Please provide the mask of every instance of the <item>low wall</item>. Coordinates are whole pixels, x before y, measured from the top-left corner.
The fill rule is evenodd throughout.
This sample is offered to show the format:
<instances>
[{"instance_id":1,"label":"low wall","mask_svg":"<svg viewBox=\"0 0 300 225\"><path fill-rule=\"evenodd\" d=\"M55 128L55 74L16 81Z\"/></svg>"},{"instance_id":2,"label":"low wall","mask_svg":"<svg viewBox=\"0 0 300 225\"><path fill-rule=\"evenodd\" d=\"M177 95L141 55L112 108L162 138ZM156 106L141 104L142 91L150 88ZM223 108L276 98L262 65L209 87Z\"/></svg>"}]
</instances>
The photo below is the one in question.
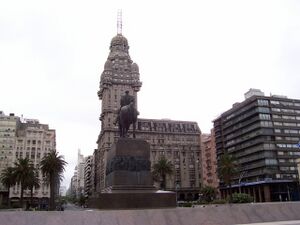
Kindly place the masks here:
<instances>
[{"instance_id":1,"label":"low wall","mask_svg":"<svg viewBox=\"0 0 300 225\"><path fill-rule=\"evenodd\" d=\"M136 210L113 210L75 211L53 212L0 212L0 225L228 225L248 223L261 222L281 221L288 220L300 220L300 202L290 202L288 203L266 203L223 205L212 205L203 207L199 206L192 208L184 208Z\"/></svg>"}]
</instances>

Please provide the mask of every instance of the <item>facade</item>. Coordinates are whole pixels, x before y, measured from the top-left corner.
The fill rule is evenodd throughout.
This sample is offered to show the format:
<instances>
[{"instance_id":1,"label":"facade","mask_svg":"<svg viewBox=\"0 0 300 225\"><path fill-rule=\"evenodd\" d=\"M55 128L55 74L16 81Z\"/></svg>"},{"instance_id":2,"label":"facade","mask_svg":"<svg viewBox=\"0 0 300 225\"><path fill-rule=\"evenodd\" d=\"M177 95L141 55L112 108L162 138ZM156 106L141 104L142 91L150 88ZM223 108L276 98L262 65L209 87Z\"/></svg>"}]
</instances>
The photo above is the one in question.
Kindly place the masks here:
<instances>
[{"instance_id":1,"label":"facade","mask_svg":"<svg viewBox=\"0 0 300 225\"><path fill-rule=\"evenodd\" d=\"M83 155L81 153L79 148L78 153L77 164L75 167L74 175L73 175L71 179L70 190L73 195L77 198L84 195L85 176L85 159Z\"/></svg>"},{"instance_id":2,"label":"facade","mask_svg":"<svg viewBox=\"0 0 300 225\"><path fill-rule=\"evenodd\" d=\"M212 130L210 134L201 134L201 145L202 143L201 150L202 148L201 154L202 168L202 172L203 186L209 186L218 189L219 185L219 182L217 174L217 160L215 144L214 131Z\"/></svg>"},{"instance_id":3,"label":"facade","mask_svg":"<svg viewBox=\"0 0 300 225\"><path fill-rule=\"evenodd\" d=\"M38 120L32 119L28 119L21 123L17 130L16 140L15 145L15 149L13 159L15 161L19 158L29 158L33 164L35 168L39 169L39 164L42 158L51 151L56 150L56 134L55 130L49 128L49 126L45 124L40 124ZM35 202L43 208L48 204L48 200L50 196L50 188L48 184L41 182L39 189L35 189L33 194ZM20 195L20 185L15 185L10 191L10 196L13 201L19 201ZM28 190L24 192L24 198L30 198L30 191ZM40 170L39 173L39 178L42 182L43 176ZM59 186L57 184L57 189Z\"/></svg>"},{"instance_id":4,"label":"facade","mask_svg":"<svg viewBox=\"0 0 300 225\"><path fill-rule=\"evenodd\" d=\"M4 112L0 111L0 172L1 174L2 170L8 167L13 166L14 158L15 144L16 140L17 129L20 123L20 118L15 116L14 114L5 115ZM9 197L9 193L7 189L3 186L1 182L0 183L0 204L1 206L2 202L7 202Z\"/></svg>"},{"instance_id":5,"label":"facade","mask_svg":"<svg viewBox=\"0 0 300 225\"><path fill-rule=\"evenodd\" d=\"M55 130L49 129L48 125L39 123L39 121L34 119L25 119L18 117L13 114L6 116L2 112L0 115L0 134L1 152L0 163L1 169L14 165L18 158L29 158L35 168L39 169L39 163L44 156L51 151L56 150L56 135ZM34 189L33 195L34 199L34 202L42 207L46 207L50 194L50 186L42 183L39 189ZM9 196L11 202L18 202L20 198L20 185L16 185L10 188L9 193L6 191ZM24 200L28 199L30 197L30 193L27 189L24 193ZM39 171L39 179L43 181L43 177L41 171Z\"/></svg>"},{"instance_id":6,"label":"facade","mask_svg":"<svg viewBox=\"0 0 300 225\"><path fill-rule=\"evenodd\" d=\"M136 137L145 140L150 144L150 160L152 165L159 160L160 157L164 157L171 161L174 166L174 171L173 176L167 176L166 189L172 191L176 191L178 196L178 200L197 200L199 195L199 191L202 185L201 168L200 134L200 130L196 122L167 120L143 119L138 119Z\"/></svg>"},{"instance_id":7,"label":"facade","mask_svg":"<svg viewBox=\"0 0 300 225\"><path fill-rule=\"evenodd\" d=\"M196 122L190 122L166 120L138 119L136 137L144 139L149 142L151 150L151 162L154 163L161 155L173 162L175 173L167 182L167 188L170 190L178 189L179 196L183 199L193 199L198 198L199 189L201 185L201 174L200 170L201 166L200 157L200 130ZM142 85L140 78L138 65L132 61L129 55L129 47L127 39L120 33L112 39L110 46L110 52L100 79L100 89L98 92L99 99L103 102L101 106L102 110L100 117L101 125L101 130L97 141L98 147L94 154L95 165L92 173L94 178L93 193L101 193L105 188L105 182L106 154L110 149L112 145L119 137L118 131L118 127L114 124L120 104L120 100L127 90L135 99L135 103L137 108L137 93L140 89Z\"/></svg>"},{"instance_id":8,"label":"facade","mask_svg":"<svg viewBox=\"0 0 300 225\"><path fill-rule=\"evenodd\" d=\"M297 182L299 177L297 171L296 160L300 155L300 150L297 144L300 139L300 100L290 99L284 96L274 96L266 97L263 93L256 89L251 89L246 95L246 100L240 103L236 103L233 107L214 120L214 125L217 157L220 158L222 154L227 153L235 157L238 167L238 173L234 176L233 183L233 187L234 191L239 191L251 194L256 202L295 200L299 199ZM220 184L221 192L224 198L228 193L228 189L221 180Z\"/></svg>"},{"instance_id":9,"label":"facade","mask_svg":"<svg viewBox=\"0 0 300 225\"><path fill-rule=\"evenodd\" d=\"M84 195L84 191L85 175L85 159L83 155L81 154L80 150L78 150L78 154L77 169L77 177L76 192L76 196L78 197L82 195Z\"/></svg>"}]
</instances>

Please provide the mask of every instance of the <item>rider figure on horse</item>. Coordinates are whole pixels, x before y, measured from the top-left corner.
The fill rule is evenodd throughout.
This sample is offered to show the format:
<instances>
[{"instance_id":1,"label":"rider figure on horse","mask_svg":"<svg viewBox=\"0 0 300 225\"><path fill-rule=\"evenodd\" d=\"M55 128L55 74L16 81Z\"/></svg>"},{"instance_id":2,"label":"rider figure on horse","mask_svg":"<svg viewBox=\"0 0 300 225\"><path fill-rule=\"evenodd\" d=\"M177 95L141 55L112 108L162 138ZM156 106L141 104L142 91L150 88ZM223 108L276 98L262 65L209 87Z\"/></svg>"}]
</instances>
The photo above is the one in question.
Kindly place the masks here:
<instances>
[{"instance_id":1,"label":"rider figure on horse","mask_svg":"<svg viewBox=\"0 0 300 225\"><path fill-rule=\"evenodd\" d=\"M129 91L127 91L129 90L125 91L125 95L122 96L120 102L121 107L120 108L122 108L122 107L131 104L129 103L133 101L134 103L134 97L130 95L129 96Z\"/></svg>"},{"instance_id":2,"label":"rider figure on horse","mask_svg":"<svg viewBox=\"0 0 300 225\"><path fill-rule=\"evenodd\" d=\"M124 135L124 129L122 133L121 128L122 130L121 126L124 122L124 121L120 121L120 117L121 111L123 107L127 108L131 105L134 104L135 100L134 96L129 95L129 90L125 91L125 95L122 96L120 102L120 107L117 112L117 116L115 121L114 124L118 124L119 126L120 132L123 137ZM127 118L132 118L133 115L128 115ZM125 121L126 122L132 123L132 121ZM134 105L133 106L134 108Z\"/></svg>"}]
</instances>

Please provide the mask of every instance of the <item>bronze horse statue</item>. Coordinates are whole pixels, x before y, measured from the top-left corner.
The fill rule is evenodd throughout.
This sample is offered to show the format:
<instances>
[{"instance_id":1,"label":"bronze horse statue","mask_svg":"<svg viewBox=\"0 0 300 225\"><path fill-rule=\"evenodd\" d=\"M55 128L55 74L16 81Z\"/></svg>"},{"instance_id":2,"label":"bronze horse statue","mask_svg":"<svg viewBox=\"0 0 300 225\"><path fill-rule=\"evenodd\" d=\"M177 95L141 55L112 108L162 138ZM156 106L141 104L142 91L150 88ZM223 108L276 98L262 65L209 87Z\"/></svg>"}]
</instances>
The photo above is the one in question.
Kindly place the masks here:
<instances>
[{"instance_id":1,"label":"bronze horse statue","mask_svg":"<svg viewBox=\"0 0 300 225\"><path fill-rule=\"evenodd\" d=\"M121 107L119 114L119 121L118 119L119 125L119 129L120 137L128 137L128 131L130 127L131 123L133 126L133 138L135 138L135 130L136 128L137 116L140 114L134 106L134 102L132 100L129 105L124 105L126 106Z\"/></svg>"}]
</instances>

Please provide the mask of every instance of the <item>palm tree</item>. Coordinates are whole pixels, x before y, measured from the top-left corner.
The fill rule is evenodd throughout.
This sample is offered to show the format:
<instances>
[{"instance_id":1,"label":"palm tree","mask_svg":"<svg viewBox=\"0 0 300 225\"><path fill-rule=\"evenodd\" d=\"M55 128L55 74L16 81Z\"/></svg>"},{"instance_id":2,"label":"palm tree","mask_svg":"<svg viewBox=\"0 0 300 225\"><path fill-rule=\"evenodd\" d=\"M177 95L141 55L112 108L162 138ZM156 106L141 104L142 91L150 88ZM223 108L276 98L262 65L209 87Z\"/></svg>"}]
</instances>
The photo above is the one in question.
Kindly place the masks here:
<instances>
[{"instance_id":1,"label":"palm tree","mask_svg":"<svg viewBox=\"0 0 300 225\"><path fill-rule=\"evenodd\" d=\"M166 178L167 176L172 174L173 172L173 164L164 157L161 157L153 166L152 171L153 179L157 181L160 181L160 188L163 190L165 190L166 186Z\"/></svg>"},{"instance_id":2,"label":"palm tree","mask_svg":"<svg viewBox=\"0 0 300 225\"><path fill-rule=\"evenodd\" d=\"M41 168L43 175L47 177L47 180L50 184L50 194L49 209L54 211L55 207L55 190L59 181L62 180L62 174L65 170L64 166L68 163L63 159L63 156L59 156L57 151L53 150L42 158L41 163L40 161Z\"/></svg>"},{"instance_id":3,"label":"palm tree","mask_svg":"<svg viewBox=\"0 0 300 225\"><path fill-rule=\"evenodd\" d=\"M10 207L10 202L9 195L10 187L16 183L16 180L14 171L15 171L13 167L8 167L3 170L2 171L0 178L0 179L2 183L8 190L8 207Z\"/></svg>"},{"instance_id":4,"label":"palm tree","mask_svg":"<svg viewBox=\"0 0 300 225\"><path fill-rule=\"evenodd\" d=\"M28 181L32 175L31 170L32 170L32 166L29 159L27 158L24 159L20 158L15 162L15 166L14 170L16 182L21 185L21 192L20 203L22 208L23 206L23 199L24 189L28 188L27 187Z\"/></svg>"},{"instance_id":5,"label":"palm tree","mask_svg":"<svg viewBox=\"0 0 300 225\"><path fill-rule=\"evenodd\" d=\"M232 179L233 175L237 172L237 164L234 157L233 156L228 154L229 153L226 153L221 156L220 161L219 168L219 172L220 178L222 178L224 182L228 187L229 185L229 192L230 202L232 198L232 189L231 191Z\"/></svg>"},{"instance_id":6,"label":"palm tree","mask_svg":"<svg viewBox=\"0 0 300 225\"><path fill-rule=\"evenodd\" d=\"M37 169L36 169L32 166L31 165L30 172L30 176L28 180L26 180L26 189L27 187L30 191L30 204L32 207L33 203L33 189L35 188L39 188L40 186L40 180L39 178Z\"/></svg>"}]
</instances>

